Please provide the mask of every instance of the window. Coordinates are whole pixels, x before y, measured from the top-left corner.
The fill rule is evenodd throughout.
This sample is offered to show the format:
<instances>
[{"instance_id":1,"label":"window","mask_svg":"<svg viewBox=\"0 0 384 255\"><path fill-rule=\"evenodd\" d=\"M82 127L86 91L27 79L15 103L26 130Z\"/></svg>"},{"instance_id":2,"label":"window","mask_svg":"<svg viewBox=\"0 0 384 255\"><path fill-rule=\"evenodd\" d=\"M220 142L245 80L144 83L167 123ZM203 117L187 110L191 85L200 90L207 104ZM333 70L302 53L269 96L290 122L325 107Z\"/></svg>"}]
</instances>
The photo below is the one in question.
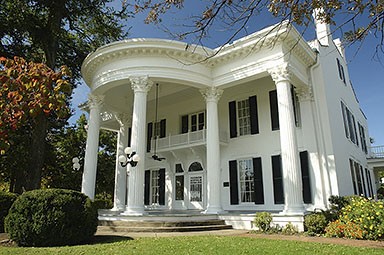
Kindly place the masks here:
<instances>
[{"instance_id":1,"label":"window","mask_svg":"<svg viewBox=\"0 0 384 255\"><path fill-rule=\"evenodd\" d=\"M184 175L178 175L175 177L176 185L175 200L184 200Z\"/></svg>"},{"instance_id":2,"label":"window","mask_svg":"<svg viewBox=\"0 0 384 255\"><path fill-rule=\"evenodd\" d=\"M145 171L144 176L144 204L147 205L165 205L165 170L163 167L162 169L148 170Z\"/></svg>"},{"instance_id":3,"label":"window","mask_svg":"<svg viewBox=\"0 0 384 255\"><path fill-rule=\"evenodd\" d=\"M192 132L200 130L203 130L205 127L205 112L203 111L201 112L199 112L187 115L183 115L181 118L181 133L185 133Z\"/></svg>"},{"instance_id":4,"label":"window","mask_svg":"<svg viewBox=\"0 0 384 255\"><path fill-rule=\"evenodd\" d=\"M251 128L250 120L249 101L247 98L246 100L238 101L237 104L238 123L239 131L239 135L241 136L250 134Z\"/></svg>"},{"instance_id":5,"label":"window","mask_svg":"<svg viewBox=\"0 0 384 255\"><path fill-rule=\"evenodd\" d=\"M182 166L183 165L179 163L175 165L175 174L176 172L175 181L175 200L184 200L184 171Z\"/></svg>"},{"instance_id":6,"label":"window","mask_svg":"<svg viewBox=\"0 0 384 255\"><path fill-rule=\"evenodd\" d=\"M344 70L343 66L338 58L336 58L338 69L339 77L344 83L345 84L346 84L345 73L344 75Z\"/></svg>"},{"instance_id":7,"label":"window","mask_svg":"<svg viewBox=\"0 0 384 255\"><path fill-rule=\"evenodd\" d=\"M229 102L229 115L230 133L230 137L233 138L239 136L243 136L253 134L259 134L258 115L257 104L257 100L256 96L252 96L247 99Z\"/></svg>"},{"instance_id":8,"label":"window","mask_svg":"<svg viewBox=\"0 0 384 255\"><path fill-rule=\"evenodd\" d=\"M302 190L303 196L303 202L307 204L312 203L312 198L310 181L309 166L309 158L308 151L303 151L299 153L300 157L300 161L302 177L302 186L303 192Z\"/></svg>"},{"instance_id":9,"label":"window","mask_svg":"<svg viewBox=\"0 0 384 255\"><path fill-rule=\"evenodd\" d=\"M352 142L357 145L359 145L358 139L357 137L357 133L355 121L355 118L351 112L346 106L343 102L341 102L342 112L343 119L344 125L345 134L348 139Z\"/></svg>"},{"instance_id":10,"label":"window","mask_svg":"<svg viewBox=\"0 0 384 255\"><path fill-rule=\"evenodd\" d=\"M244 160L239 160L238 163L239 178L240 190L240 194L241 202L254 202L254 175L252 161L251 159L246 159Z\"/></svg>"},{"instance_id":11,"label":"window","mask_svg":"<svg viewBox=\"0 0 384 255\"><path fill-rule=\"evenodd\" d=\"M152 194L151 200L152 204L159 204L159 170L155 170L151 171L151 196Z\"/></svg>"},{"instance_id":12,"label":"window","mask_svg":"<svg viewBox=\"0 0 384 255\"><path fill-rule=\"evenodd\" d=\"M363 153L364 151L366 155L368 152L367 147L365 134L365 130L363 126L359 123L358 124L359 131L360 137L361 146Z\"/></svg>"},{"instance_id":13,"label":"window","mask_svg":"<svg viewBox=\"0 0 384 255\"><path fill-rule=\"evenodd\" d=\"M258 158L254 158L235 160L229 162L230 189L230 203L233 204L245 203L264 204L264 194L263 185L262 168L261 159L259 156Z\"/></svg>"},{"instance_id":14,"label":"window","mask_svg":"<svg viewBox=\"0 0 384 255\"><path fill-rule=\"evenodd\" d=\"M350 160L350 169L352 178L354 193L356 195L362 195L366 196L366 189L364 181L364 175L362 166L358 163L351 159Z\"/></svg>"},{"instance_id":15,"label":"window","mask_svg":"<svg viewBox=\"0 0 384 255\"><path fill-rule=\"evenodd\" d=\"M188 171L190 172L203 171L203 169L202 165L198 162L194 162L189 166Z\"/></svg>"},{"instance_id":16,"label":"window","mask_svg":"<svg viewBox=\"0 0 384 255\"><path fill-rule=\"evenodd\" d=\"M147 128L147 152L150 152L151 150L151 142L152 138L164 138L166 135L166 119L162 119L161 121L157 122L152 122L148 123Z\"/></svg>"},{"instance_id":17,"label":"window","mask_svg":"<svg viewBox=\"0 0 384 255\"><path fill-rule=\"evenodd\" d=\"M366 175L368 187L369 195L369 197L373 198L374 195L372 183L370 171L366 168L365 169Z\"/></svg>"}]
</instances>

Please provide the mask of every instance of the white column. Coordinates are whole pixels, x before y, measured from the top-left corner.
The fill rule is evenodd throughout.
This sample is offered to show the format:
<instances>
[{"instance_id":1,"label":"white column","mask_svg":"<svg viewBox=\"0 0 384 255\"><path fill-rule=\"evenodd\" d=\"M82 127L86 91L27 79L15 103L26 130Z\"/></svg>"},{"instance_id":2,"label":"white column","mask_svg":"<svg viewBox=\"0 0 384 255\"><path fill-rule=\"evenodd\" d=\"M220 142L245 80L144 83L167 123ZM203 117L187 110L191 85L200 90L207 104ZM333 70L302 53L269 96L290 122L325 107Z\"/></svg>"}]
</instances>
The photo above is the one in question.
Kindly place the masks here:
<instances>
[{"instance_id":1,"label":"white column","mask_svg":"<svg viewBox=\"0 0 384 255\"><path fill-rule=\"evenodd\" d=\"M302 86L295 89L300 102L300 112L302 117L301 121L302 125L302 133L305 140L304 142L309 153L309 159L312 166L310 170L311 178L312 199L314 208L325 209L327 208L327 202L330 195L326 187L329 187L329 182L327 177L326 179L325 169L322 163L324 157L322 155L320 146L318 125L316 123L316 114L312 87L308 86Z\"/></svg>"},{"instance_id":2,"label":"white column","mask_svg":"<svg viewBox=\"0 0 384 255\"><path fill-rule=\"evenodd\" d=\"M208 89L200 90L206 102L207 116L207 185L207 208L205 213L210 214L217 214L223 211L221 205L221 192L220 185L221 181L220 160L220 144L219 135L218 112L218 101L222 95L223 91L214 87Z\"/></svg>"},{"instance_id":3,"label":"white column","mask_svg":"<svg viewBox=\"0 0 384 255\"><path fill-rule=\"evenodd\" d=\"M94 199L95 191L96 178L97 164L98 148L99 142L100 120L100 109L103 102L103 96L90 95L89 98L88 103L90 110L87 135L86 146L84 161L84 169L82 183L82 193L88 196L93 200Z\"/></svg>"},{"instance_id":4,"label":"white column","mask_svg":"<svg viewBox=\"0 0 384 255\"><path fill-rule=\"evenodd\" d=\"M297 143L295 122L291 91L290 75L288 71L288 67L285 63L284 65L276 67L270 70L269 71L275 83L277 91L279 118L280 132L281 154L282 158L283 180L285 204L283 214L301 214L304 212L304 208L302 194L302 181L299 157L299 153Z\"/></svg>"},{"instance_id":5,"label":"white column","mask_svg":"<svg viewBox=\"0 0 384 255\"><path fill-rule=\"evenodd\" d=\"M128 203L124 214L131 215L140 215L144 214L144 179L146 148L145 136L146 132L146 118L147 94L153 83L149 80L147 76L142 76L138 77L131 77L130 79L132 88L134 92L134 100L132 120L131 147L139 155L141 159L135 168L128 165L130 168L130 174L128 182Z\"/></svg>"},{"instance_id":6,"label":"white column","mask_svg":"<svg viewBox=\"0 0 384 255\"><path fill-rule=\"evenodd\" d=\"M128 130L129 114L120 114L115 116L120 126L118 133L117 142L116 156L115 175L114 203L113 211L120 211L125 209L125 205L127 181L127 174L126 167L122 167L118 159L120 155L124 155L124 150L128 145Z\"/></svg>"}]
</instances>

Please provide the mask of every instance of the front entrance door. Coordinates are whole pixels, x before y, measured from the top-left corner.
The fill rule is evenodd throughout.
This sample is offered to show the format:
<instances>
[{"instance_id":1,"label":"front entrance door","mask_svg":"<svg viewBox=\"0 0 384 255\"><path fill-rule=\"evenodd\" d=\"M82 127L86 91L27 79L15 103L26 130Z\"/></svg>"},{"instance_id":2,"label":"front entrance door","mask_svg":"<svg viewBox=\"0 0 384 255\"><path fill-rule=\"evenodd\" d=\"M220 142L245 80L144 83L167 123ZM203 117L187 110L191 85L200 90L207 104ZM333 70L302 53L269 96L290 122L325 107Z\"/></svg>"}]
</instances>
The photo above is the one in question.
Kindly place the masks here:
<instances>
[{"instance_id":1,"label":"front entrance door","mask_svg":"<svg viewBox=\"0 0 384 255\"><path fill-rule=\"evenodd\" d=\"M188 208L191 209L203 209L203 202L204 198L203 187L204 183L203 182L203 174L190 174L189 177L189 197L188 195L189 200L189 204Z\"/></svg>"}]
</instances>

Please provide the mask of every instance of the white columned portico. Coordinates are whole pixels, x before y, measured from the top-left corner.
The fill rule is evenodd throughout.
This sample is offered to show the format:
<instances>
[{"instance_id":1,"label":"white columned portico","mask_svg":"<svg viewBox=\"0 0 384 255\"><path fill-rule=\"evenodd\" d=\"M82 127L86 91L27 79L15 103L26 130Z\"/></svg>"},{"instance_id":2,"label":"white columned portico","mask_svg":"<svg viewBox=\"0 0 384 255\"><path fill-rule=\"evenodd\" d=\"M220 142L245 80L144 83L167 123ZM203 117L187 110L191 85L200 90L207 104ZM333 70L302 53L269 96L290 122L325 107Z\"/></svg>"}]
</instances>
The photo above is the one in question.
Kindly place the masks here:
<instances>
[{"instance_id":1,"label":"white columned portico","mask_svg":"<svg viewBox=\"0 0 384 255\"><path fill-rule=\"evenodd\" d=\"M220 144L219 135L218 112L218 102L223 92L223 90L213 87L211 88L200 90L206 102L207 116L207 151L206 149L207 157L207 208L205 213L210 214L217 214L223 211L221 204L221 194L220 185L221 181L220 160Z\"/></svg>"},{"instance_id":2,"label":"white columned portico","mask_svg":"<svg viewBox=\"0 0 384 255\"><path fill-rule=\"evenodd\" d=\"M275 83L277 91L278 107L279 117L281 150L283 175L284 196L285 200L284 214L303 214L304 208L302 194L302 181L299 157L299 153L297 144L295 120L292 99L290 76L287 63L269 70L268 70Z\"/></svg>"},{"instance_id":3,"label":"white columned portico","mask_svg":"<svg viewBox=\"0 0 384 255\"><path fill-rule=\"evenodd\" d=\"M126 167L122 167L118 159L120 155L124 155L124 150L128 145L128 132L129 114L124 113L114 116L118 122L120 127L118 132L117 143L116 155L115 176L115 180L114 201L114 205L113 210L120 211L124 210L125 206L127 186L127 171Z\"/></svg>"},{"instance_id":4,"label":"white columned portico","mask_svg":"<svg viewBox=\"0 0 384 255\"><path fill-rule=\"evenodd\" d=\"M137 153L141 160L136 167L132 167L128 164L130 174L128 184L128 200L126 209L124 214L131 215L140 215L144 214L144 182L145 158L146 150L145 146L146 118L147 94L153 83L149 80L147 76L140 76L136 77L130 77L131 85L134 92L134 97L132 121L131 146L133 150Z\"/></svg>"},{"instance_id":5,"label":"white columned portico","mask_svg":"<svg viewBox=\"0 0 384 255\"><path fill-rule=\"evenodd\" d=\"M99 95L89 95L88 104L90 111L89 115L87 136L86 145L85 155L84 160L84 168L82 182L82 187L81 192L88 196L93 200L95 193L96 176L97 166L98 148L99 142L100 120L100 109L103 102L103 96Z\"/></svg>"}]
</instances>

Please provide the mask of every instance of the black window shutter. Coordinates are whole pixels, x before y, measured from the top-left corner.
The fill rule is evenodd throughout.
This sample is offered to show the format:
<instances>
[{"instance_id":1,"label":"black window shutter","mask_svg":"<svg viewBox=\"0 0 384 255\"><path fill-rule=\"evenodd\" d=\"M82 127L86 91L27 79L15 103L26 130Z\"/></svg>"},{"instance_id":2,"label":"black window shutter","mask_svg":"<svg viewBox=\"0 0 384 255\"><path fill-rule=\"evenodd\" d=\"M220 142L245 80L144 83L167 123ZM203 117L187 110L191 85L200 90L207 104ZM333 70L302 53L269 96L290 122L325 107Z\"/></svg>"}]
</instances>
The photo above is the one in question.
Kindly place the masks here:
<instances>
[{"instance_id":1,"label":"black window shutter","mask_svg":"<svg viewBox=\"0 0 384 255\"><path fill-rule=\"evenodd\" d=\"M166 137L166 119L162 119L160 122L160 138L162 138Z\"/></svg>"},{"instance_id":2,"label":"black window shutter","mask_svg":"<svg viewBox=\"0 0 384 255\"><path fill-rule=\"evenodd\" d=\"M277 91L275 90L269 92L270 106L271 122L272 130L279 130L279 123L278 108Z\"/></svg>"},{"instance_id":3,"label":"black window shutter","mask_svg":"<svg viewBox=\"0 0 384 255\"><path fill-rule=\"evenodd\" d=\"M131 126L128 130L128 147L132 146L131 145L131 141L132 129Z\"/></svg>"},{"instance_id":4,"label":"black window shutter","mask_svg":"<svg viewBox=\"0 0 384 255\"><path fill-rule=\"evenodd\" d=\"M234 205L235 204L239 204L238 190L238 186L237 167L237 161L235 160L231 160L233 161L229 161L229 168L230 186L230 204Z\"/></svg>"},{"instance_id":5,"label":"black window shutter","mask_svg":"<svg viewBox=\"0 0 384 255\"><path fill-rule=\"evenodd\" d=\"M182 116L181 120L182 122L182 133L188 133L188 115L183 115L185 116Z\"/></svg>"},{"instance_id":6,"label":"black window shutter","mask_svg":"<svg viewBox=\"0 0 384 255\"><path fill-rule=\"evenodd\" d=\"M272 156L272 166L273 178L273 182L274 200L275 204L284 204L284 193L283 186L282 169L281 156L279 155L274 155L276 156Z\"/></svg>"},{"instance_id":7,"label":"black window shutter","mask_svg":"<svg viewBox=\"0 0 384 255\"><path fill-rule=\"evenodd\" d=\"M296 105L297 107L296 102L297 104L296 96L295 92L294 87L295 86L291 85L291 93L292 103L294 115L295 123L296 127L298 124L298 119Z\"/></svg>"},{"instance_id":8,"label":"black window shutter","mask_svg":"<svg viewBox=\"0 0 384 255\"><path fill-rule=\"evenodd\" d=\"M257 103L257 99L256 96L252 96L250 97L249 98L250 115L251 129L251 134L258 134L259 132L258 115Z\"/></svg>"},{"instance_id":9,"label":"black window shutter","mask_svg":"<svg viewBox=\"0 0 384 255\"><path fill-rule=\"evenodd\" d=\"M300 152L300 160L302 177L303 199L304 203L308 204L312 203L312 198L310 180L309 169L309 165L308 152L306 151L302 151L304 152Z\"/></svg>"},{"instance_id":10,"label":"black window shutter","mask_svg":"<svg viewBox=\"0 0 384 255\"><path fill-rule=\"evenodd\" d=\"M149 124L148 122L147 135L147 152L150 152L151 150L151 140L153 132L153 124L151 121Z\"/></svg>"},{"instance_id":11,"label":"black window shutter","mask_svg":"<svg viewBox=\"0 0 384 255\"><path fill-rule=\"evenodd\" d=\"M253 158L254 178L254 184L255 204L264 204L264 195L263 186L262 167L262 162L260 157L256 158Z\"/></svg>"},{"instance_id":12,"label":"black window shutter","mask_svg":"<svg viewBox=\"0 0 384 255\"><path fill-rule=\"evenodd\" d=\"M145 174L144 187L144 203L145 205L149 205L150 199L150 174L151 174L150 170L145 170Z\"/></svg>"},{"instance_id":13,"label":"black window shutter","mask_svg":"<svg viewBox=\"0 0 384 255\"><path fill-rule=\"evenodd\" d=\"M165 205L165 168L163 168L159 170L159 204L161 205Z\"/></svg>"},{"instance_id":14,"label":"black window shutter","mask_svg":"<svg viewBox=\"0 0 384 255\"><path fill-rule=\"evenodd\" d=\"M230 134L230 138L238 137L237 136L237 127L236 110L236 101L233 101L229 102L229 114Z\"/></svg>"}]
</instances>

